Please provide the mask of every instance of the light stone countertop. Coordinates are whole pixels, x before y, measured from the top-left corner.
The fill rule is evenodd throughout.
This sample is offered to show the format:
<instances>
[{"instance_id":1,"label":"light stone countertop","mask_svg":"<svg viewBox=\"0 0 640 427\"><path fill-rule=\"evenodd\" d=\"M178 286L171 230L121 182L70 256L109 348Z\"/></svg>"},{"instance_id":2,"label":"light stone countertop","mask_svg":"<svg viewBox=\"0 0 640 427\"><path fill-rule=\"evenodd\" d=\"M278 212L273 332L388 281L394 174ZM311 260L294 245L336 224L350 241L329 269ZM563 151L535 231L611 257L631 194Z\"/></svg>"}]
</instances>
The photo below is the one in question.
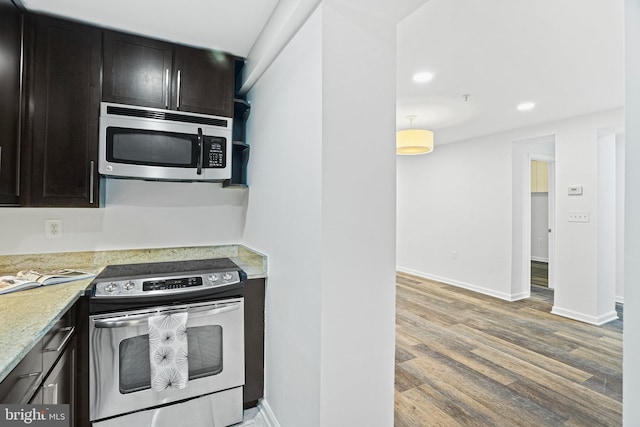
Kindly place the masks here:
<instances>
[{"instance_id":1,"label":"light stone countertop","mask_svg":"<svg viewBox=\"0 0 640 427\"><path fill-rule=\"evenodd\" d=\"M75 252L0 256L0 275L15 275L18 271L31 269L40 271L69 268L99 273L106 265L216 258L229 258L247 273L248 279L267 277L267 256L241 245L218 246L150 249L90 252ZM19 362L82 295L93 279L87 279L72 282L41 287L0 295L0 382L4 379Z\"/></svg>"}]
</instances>

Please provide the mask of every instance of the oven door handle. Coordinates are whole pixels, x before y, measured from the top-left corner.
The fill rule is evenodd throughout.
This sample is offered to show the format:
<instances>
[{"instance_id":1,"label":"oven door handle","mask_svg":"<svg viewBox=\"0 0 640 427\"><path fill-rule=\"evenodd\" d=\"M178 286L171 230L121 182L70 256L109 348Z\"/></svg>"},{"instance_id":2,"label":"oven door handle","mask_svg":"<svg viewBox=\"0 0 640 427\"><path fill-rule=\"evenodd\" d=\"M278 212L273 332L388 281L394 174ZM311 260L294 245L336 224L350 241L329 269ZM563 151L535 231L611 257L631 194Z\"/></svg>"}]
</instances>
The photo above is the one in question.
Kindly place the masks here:
<instances>
[{"instance_id":1,"label":"oven door handle","mask_svg":"<svg viewBox=\"0 0 640 427\"><path fill-rule=\"evenodd\" d=\"M140 326L148 323L149 318L156 315L182 313L187 312L190 318L202 317L221 314L237 310L241 307L239 302L236 302L222 305L219 305L214 308L210 308L210 306L193 308L186 310L162 310L138 315L124 316L106 319L94 320L94 328L115 328Z\"/></svg>"}]
</instances>

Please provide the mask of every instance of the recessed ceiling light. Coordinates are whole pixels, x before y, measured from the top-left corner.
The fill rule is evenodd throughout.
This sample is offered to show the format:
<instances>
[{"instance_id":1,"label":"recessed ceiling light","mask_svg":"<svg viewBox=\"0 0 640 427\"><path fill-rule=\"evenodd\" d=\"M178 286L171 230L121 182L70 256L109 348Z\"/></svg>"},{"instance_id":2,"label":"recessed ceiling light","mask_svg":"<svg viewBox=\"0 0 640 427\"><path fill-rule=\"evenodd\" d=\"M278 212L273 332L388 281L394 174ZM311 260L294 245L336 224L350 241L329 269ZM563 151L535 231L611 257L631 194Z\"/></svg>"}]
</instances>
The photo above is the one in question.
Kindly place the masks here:
<instances>
[{"instance_id":1,"label":"recessed ceiling light","mask_svg":"<svg viewBox=\"0 0 640 427\"><path fill-rule=\"evenodd\" d=\"M433 79L434 76L433 73L427 72L420 72L415 74L414 73L413 79L415 82L420 83L424 83L429 81Z\"/></svg>"},{"instance_id":2,"label":"recessed ceiling light","mask_svg":"<svg viewBox=\"0 0 640 427\"><path fill-rule=\"evenodd\" d=\"M517 106L517 110L522 111L528 111L533 109L534 107L535 109L535 103L531 102L524 102L526 103L522 103Z\"/></svg>"}]
</instances>

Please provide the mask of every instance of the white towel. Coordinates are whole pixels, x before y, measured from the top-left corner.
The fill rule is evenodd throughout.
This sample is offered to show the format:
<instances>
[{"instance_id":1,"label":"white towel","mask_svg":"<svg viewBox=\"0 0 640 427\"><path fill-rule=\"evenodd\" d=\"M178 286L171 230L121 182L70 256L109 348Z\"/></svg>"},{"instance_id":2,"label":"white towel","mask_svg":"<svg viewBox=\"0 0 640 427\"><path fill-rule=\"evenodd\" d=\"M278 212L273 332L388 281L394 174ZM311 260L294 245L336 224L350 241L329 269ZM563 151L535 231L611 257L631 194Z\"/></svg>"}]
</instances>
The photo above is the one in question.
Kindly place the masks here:
<instances>
[{"instance_id":1,"label":"white towel","mask_svg":"<svg viewBox=\"0 0 640 427\"><path fill-rule=\"evenodd\" d=\"M182 389L186 387L188 380L187 312L182 313L166 314L149 317L148 321L149 331L149 349L151 380L151 388L156 391L160 391L171 388Z\"/></svg>"}]
</instances>

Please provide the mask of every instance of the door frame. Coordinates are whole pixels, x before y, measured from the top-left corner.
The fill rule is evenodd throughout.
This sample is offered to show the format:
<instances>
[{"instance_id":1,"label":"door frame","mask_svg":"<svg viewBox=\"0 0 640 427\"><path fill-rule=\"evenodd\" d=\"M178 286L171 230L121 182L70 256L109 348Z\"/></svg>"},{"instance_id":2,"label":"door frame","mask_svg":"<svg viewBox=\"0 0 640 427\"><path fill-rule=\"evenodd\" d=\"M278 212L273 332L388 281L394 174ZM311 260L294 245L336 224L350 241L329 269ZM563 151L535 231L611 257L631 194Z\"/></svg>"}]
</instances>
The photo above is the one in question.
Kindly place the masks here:
<instances>
[{"instance_id":1,"label":"door frame","mask_svg":"<svg viewBox=\"0 0 640 427\"><path fill-rule=\"evenodd\" d=\"M531 201L531 184L530 180L531 174L531 161L534 160L548 162L548 229L551 230L548 234L548 287L554 290L556 286L555 277L555 221L556 217L555 212L555 158L551 156L547 156L533 153L529 153L528 173L529 179L529 183L528 187L529 191L529 215L525 215L524 228L529 231L525 235L525 244L531 249L531 237L532 219L530 214L531 210L530 199ZM531 283L531 274L529 269L528 278ZM531 253L529 249L529 264L531 261Z\"/></svg>"}]
</instances>

